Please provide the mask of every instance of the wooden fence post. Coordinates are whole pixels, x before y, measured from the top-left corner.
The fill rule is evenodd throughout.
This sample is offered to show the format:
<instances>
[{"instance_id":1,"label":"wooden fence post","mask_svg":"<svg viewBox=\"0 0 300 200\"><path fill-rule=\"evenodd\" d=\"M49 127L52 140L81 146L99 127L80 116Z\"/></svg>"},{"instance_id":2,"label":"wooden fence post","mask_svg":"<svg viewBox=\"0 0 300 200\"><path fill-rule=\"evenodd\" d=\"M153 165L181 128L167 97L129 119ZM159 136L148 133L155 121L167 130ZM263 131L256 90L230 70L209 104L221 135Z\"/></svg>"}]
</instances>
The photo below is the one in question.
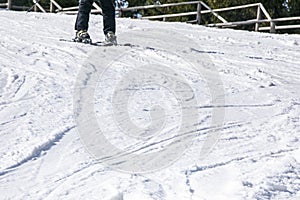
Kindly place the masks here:
<instances>
[{"instance_id":1,"label":"wooden fence post","mask_svg":"<svg viewBox=\"0 0 300 200\"><path fill-rule=\"evenodd\" d=\"M198 25L202 24L201 23L201 3L198 3L197 6L197 15L196 20Z\"/></svg>"},{"instance_id":2,"label":"wooden fence post","mask_svg":"<svg viewBox=\"0 0 300 200\"><path fill-rule=\"evenodd\" d=\"M7 9L10 10L12 9L12 0L8 0L7 5Z\"/></svg>"},{"instance_id":3,"label":"wooden fence post","mask_svg":"<svg viewBox=\"0 0 300 200\"><path fill-rule=\"evenodd\" d=\"M53 13L54 11L54 6L52 1L50 0L50 13Z\"/></svg>"},{"instance_id":4,"label":"wooden fence post","mask_svg":"<svg viewBox=\"0 0 300 200\"><path fill-rule=\"evenodd\" d=\"M261 20L261 13L262 15L261 11L261 7L262 6L258 5L257 12L257 20ZM259 31L260 23L256 23L255 26L255 31L258 32Z\"/></svg>"},{"instance_id":5,"label":"wooden fence post","mask_svg":"<svg viewBox=\"0 0 300 200\"><path fill-rule=\"evenodd\" d=\"M275 22L271 21L270 24L270 33L276 33L276 26Z\"/></svg>"},{"instance_id":6,"label":"wooden fence post","mask_svg":"<svg viewBox=\"0 0 300 200\"><path fill-rule=\"evenodd\" d=\"M37 12L38 10L36 3L36 2L37 1L33 0L34 6L34 12Z\"/></svg>"},{"instance_id":7,"label":"wooden fence post","mask_svg":"<svg viewBox=\"0 0 300 200\"><path fill-rule=\"evenodd\" d=\"M39 1L35 0L33 0L34 6L34 11L37 12L38 11L38 7L43 13L47 13L46 12L43 7L39 4Z\"/></svg>"},{"instance_id":8,"label":"wooden fence post","mask_svg":"<svg viewBox=\"0 0 300 200\"><path fill-rule=\"evenodd\" d=\"M55 12L55 6L58 10L56 11L61 11L63 8L54 0L50 0L50 12Z\"/></svg>"}]
</instances>

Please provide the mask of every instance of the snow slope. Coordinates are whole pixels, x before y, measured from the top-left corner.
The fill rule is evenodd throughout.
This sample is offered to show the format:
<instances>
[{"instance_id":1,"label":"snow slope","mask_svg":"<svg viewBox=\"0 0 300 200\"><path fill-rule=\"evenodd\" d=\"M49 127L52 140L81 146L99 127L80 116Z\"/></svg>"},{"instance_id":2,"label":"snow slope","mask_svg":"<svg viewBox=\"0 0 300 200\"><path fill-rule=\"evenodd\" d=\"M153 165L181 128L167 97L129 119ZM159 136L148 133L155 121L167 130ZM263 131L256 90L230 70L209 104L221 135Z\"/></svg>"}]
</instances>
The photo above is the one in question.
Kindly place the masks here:
<instances>
[{"instance_id":1,"label":"snow slope","mask_svg":"<svg viewBox=\"0 0 300 200\"><path fill-rule=\"evenodd\" d=\"M132 43L135 47L109 47L105 48L59 41L60 38L72 38L75 16L2 11L0 13L0 61L0 199L123 199L127 200L152 199L209 199L300 199L300 35L274 35L262 33L214 29L179 23L167 23L118 19L118 39L120 43ZM174 162L160 168L147 168L147 173L140 173L131 165L122 172L116 169L122 169L122 164L108 165L94 158L85 142L76 117L78 113L72 108L84 100L73 101L77 90L78 76L90 60L104 66L109 66L102 77L95 92L95 113L104 134L113 145L125 150L144 155L148 152L159 152L175 138L174 134L182 122L181 112L190 113L188 120L198 124L183 124L183 135L177 142L184 141L188 138L192 140L181 156ZM166 66L166 69L173 69L185 76L193 91L193 99L197 99L197 105L186 106L177 102L172 93L154 86L137 89L128 102L128 114L137 126L144 128L151 124L162 120L153 121L151 109L153 104L164 105L166 117L164 130L159 130L154 125L150 131L161 131L161 136L145 140L120 134L118 127L113 125L114 119L110 114L112 110L110 97L122 76L140 65L149 66L149 74L153 73L152 79L157 80L154 66ZM100 16L91 16L90 32L94 41L102 40L102 20ZM220 133L218 140L209 154L204 157L199 154L209 135L218 129ZM216 99L225 99L224 104L215 104L211 90L220 86L225 90ZM198 62L209 75L204 77L192 70L190 64L197 67ZM217 113L222 118L223 126L214 126L214 109L219 109ZM135 85L141 77L133 77L132 85L120 89L136 90ZM163 159L153 163L168 161L177 152L168 152ZM142 165L148 166L156 158L150 157ZM185 94L184 85L179 84L179 91ZM122 115L123 99L121 101L118 114ZM135 133L135 129L125 123L125 127ZM125 157L124 163L129 162L130 157ZM208 78L213 80L210 85ZM86 118L86 123L92 119Z\"/></svg>"}]
</instances>

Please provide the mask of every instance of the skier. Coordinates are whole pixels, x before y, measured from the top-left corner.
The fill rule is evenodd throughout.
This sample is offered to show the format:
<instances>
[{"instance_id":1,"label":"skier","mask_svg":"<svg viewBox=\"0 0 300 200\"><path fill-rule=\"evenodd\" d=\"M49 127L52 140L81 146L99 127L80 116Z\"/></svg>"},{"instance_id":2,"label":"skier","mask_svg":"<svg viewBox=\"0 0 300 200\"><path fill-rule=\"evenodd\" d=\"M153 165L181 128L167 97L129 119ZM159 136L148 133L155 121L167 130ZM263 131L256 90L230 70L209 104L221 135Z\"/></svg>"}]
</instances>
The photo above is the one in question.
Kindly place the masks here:
<instances>
[{"instance_id":1,"label":"skier","mask_svg":"<svg viewBox=\"0 0 300 200\"><path fill-rule=\"evenodd\" d=\"M75 25L76 34L75 39L76 42L91 43L92 41L89 34L88 33L88 28L89 18L92 7L94 0L79 0L79 8ZM115 8L114 4L112 0L100 0L101 5L103 13L103 22L104 26L103 29L105 36L105 43L109 45L117 45L117 39L115 34L116 30L115 13Z\"/></svg>"}]
</instances>

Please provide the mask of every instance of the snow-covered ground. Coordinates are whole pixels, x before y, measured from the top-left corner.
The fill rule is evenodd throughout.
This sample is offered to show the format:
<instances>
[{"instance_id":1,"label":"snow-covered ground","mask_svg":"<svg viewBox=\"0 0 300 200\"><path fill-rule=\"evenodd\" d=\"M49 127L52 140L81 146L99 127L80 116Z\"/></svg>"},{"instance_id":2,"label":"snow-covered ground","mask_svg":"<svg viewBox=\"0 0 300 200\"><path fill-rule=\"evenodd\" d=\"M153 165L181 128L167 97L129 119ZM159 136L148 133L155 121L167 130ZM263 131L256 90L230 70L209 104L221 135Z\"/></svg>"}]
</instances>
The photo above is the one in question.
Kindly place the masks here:
<instances>
[{"instance_id":1,"label":"snow-covered ground","mask_svg":"<svg viewBox=\"0 0 300 200\"><path fill-rule=\"evenodd\" d=\"M0 14L0 166L0 199L122 199L126 200L169 199L192 200L247 199L300 199L300 35L280 35L208 28L180 23L167 23L119 19L117 23L119 44L130 43L134 46L100 47L58 41L62 38L68 39L73 37L74 16L17 12L10 12L2 10ZM102 17L91 16L90 33L94 41L103 40L102 29ZM96 121L100 127L91 126ZM208 155L202 149L211 151Z\"/></svg>"}]
</instances>

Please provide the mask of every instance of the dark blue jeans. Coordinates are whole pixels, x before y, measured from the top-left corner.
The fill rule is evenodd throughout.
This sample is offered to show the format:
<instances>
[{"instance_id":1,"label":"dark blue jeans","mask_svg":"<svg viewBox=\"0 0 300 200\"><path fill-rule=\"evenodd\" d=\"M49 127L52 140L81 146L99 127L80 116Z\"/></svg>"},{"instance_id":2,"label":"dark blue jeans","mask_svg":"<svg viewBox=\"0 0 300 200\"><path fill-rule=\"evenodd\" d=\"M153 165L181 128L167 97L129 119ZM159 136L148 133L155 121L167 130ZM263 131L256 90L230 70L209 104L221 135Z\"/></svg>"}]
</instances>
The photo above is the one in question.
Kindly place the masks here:
<instances>
[{"instance_id":1,"label":"dark blue jeans","mask_svg":"<svg viewBox=\"0 0 300 200\"><path fill-rule=\"evenodd\" d=\"M115 8L114 4L112 0L100 0L101 5L103 13L103 22L104 26L103 28L104 34L107 34L107 32L111 31L115 33L116 29L115 14ZM92 7L94 0L80 0L79 3L79 10L77 16L75 27L75 30L88 30L88 28L89 18Z\"/></svg>"}]
</instances>

